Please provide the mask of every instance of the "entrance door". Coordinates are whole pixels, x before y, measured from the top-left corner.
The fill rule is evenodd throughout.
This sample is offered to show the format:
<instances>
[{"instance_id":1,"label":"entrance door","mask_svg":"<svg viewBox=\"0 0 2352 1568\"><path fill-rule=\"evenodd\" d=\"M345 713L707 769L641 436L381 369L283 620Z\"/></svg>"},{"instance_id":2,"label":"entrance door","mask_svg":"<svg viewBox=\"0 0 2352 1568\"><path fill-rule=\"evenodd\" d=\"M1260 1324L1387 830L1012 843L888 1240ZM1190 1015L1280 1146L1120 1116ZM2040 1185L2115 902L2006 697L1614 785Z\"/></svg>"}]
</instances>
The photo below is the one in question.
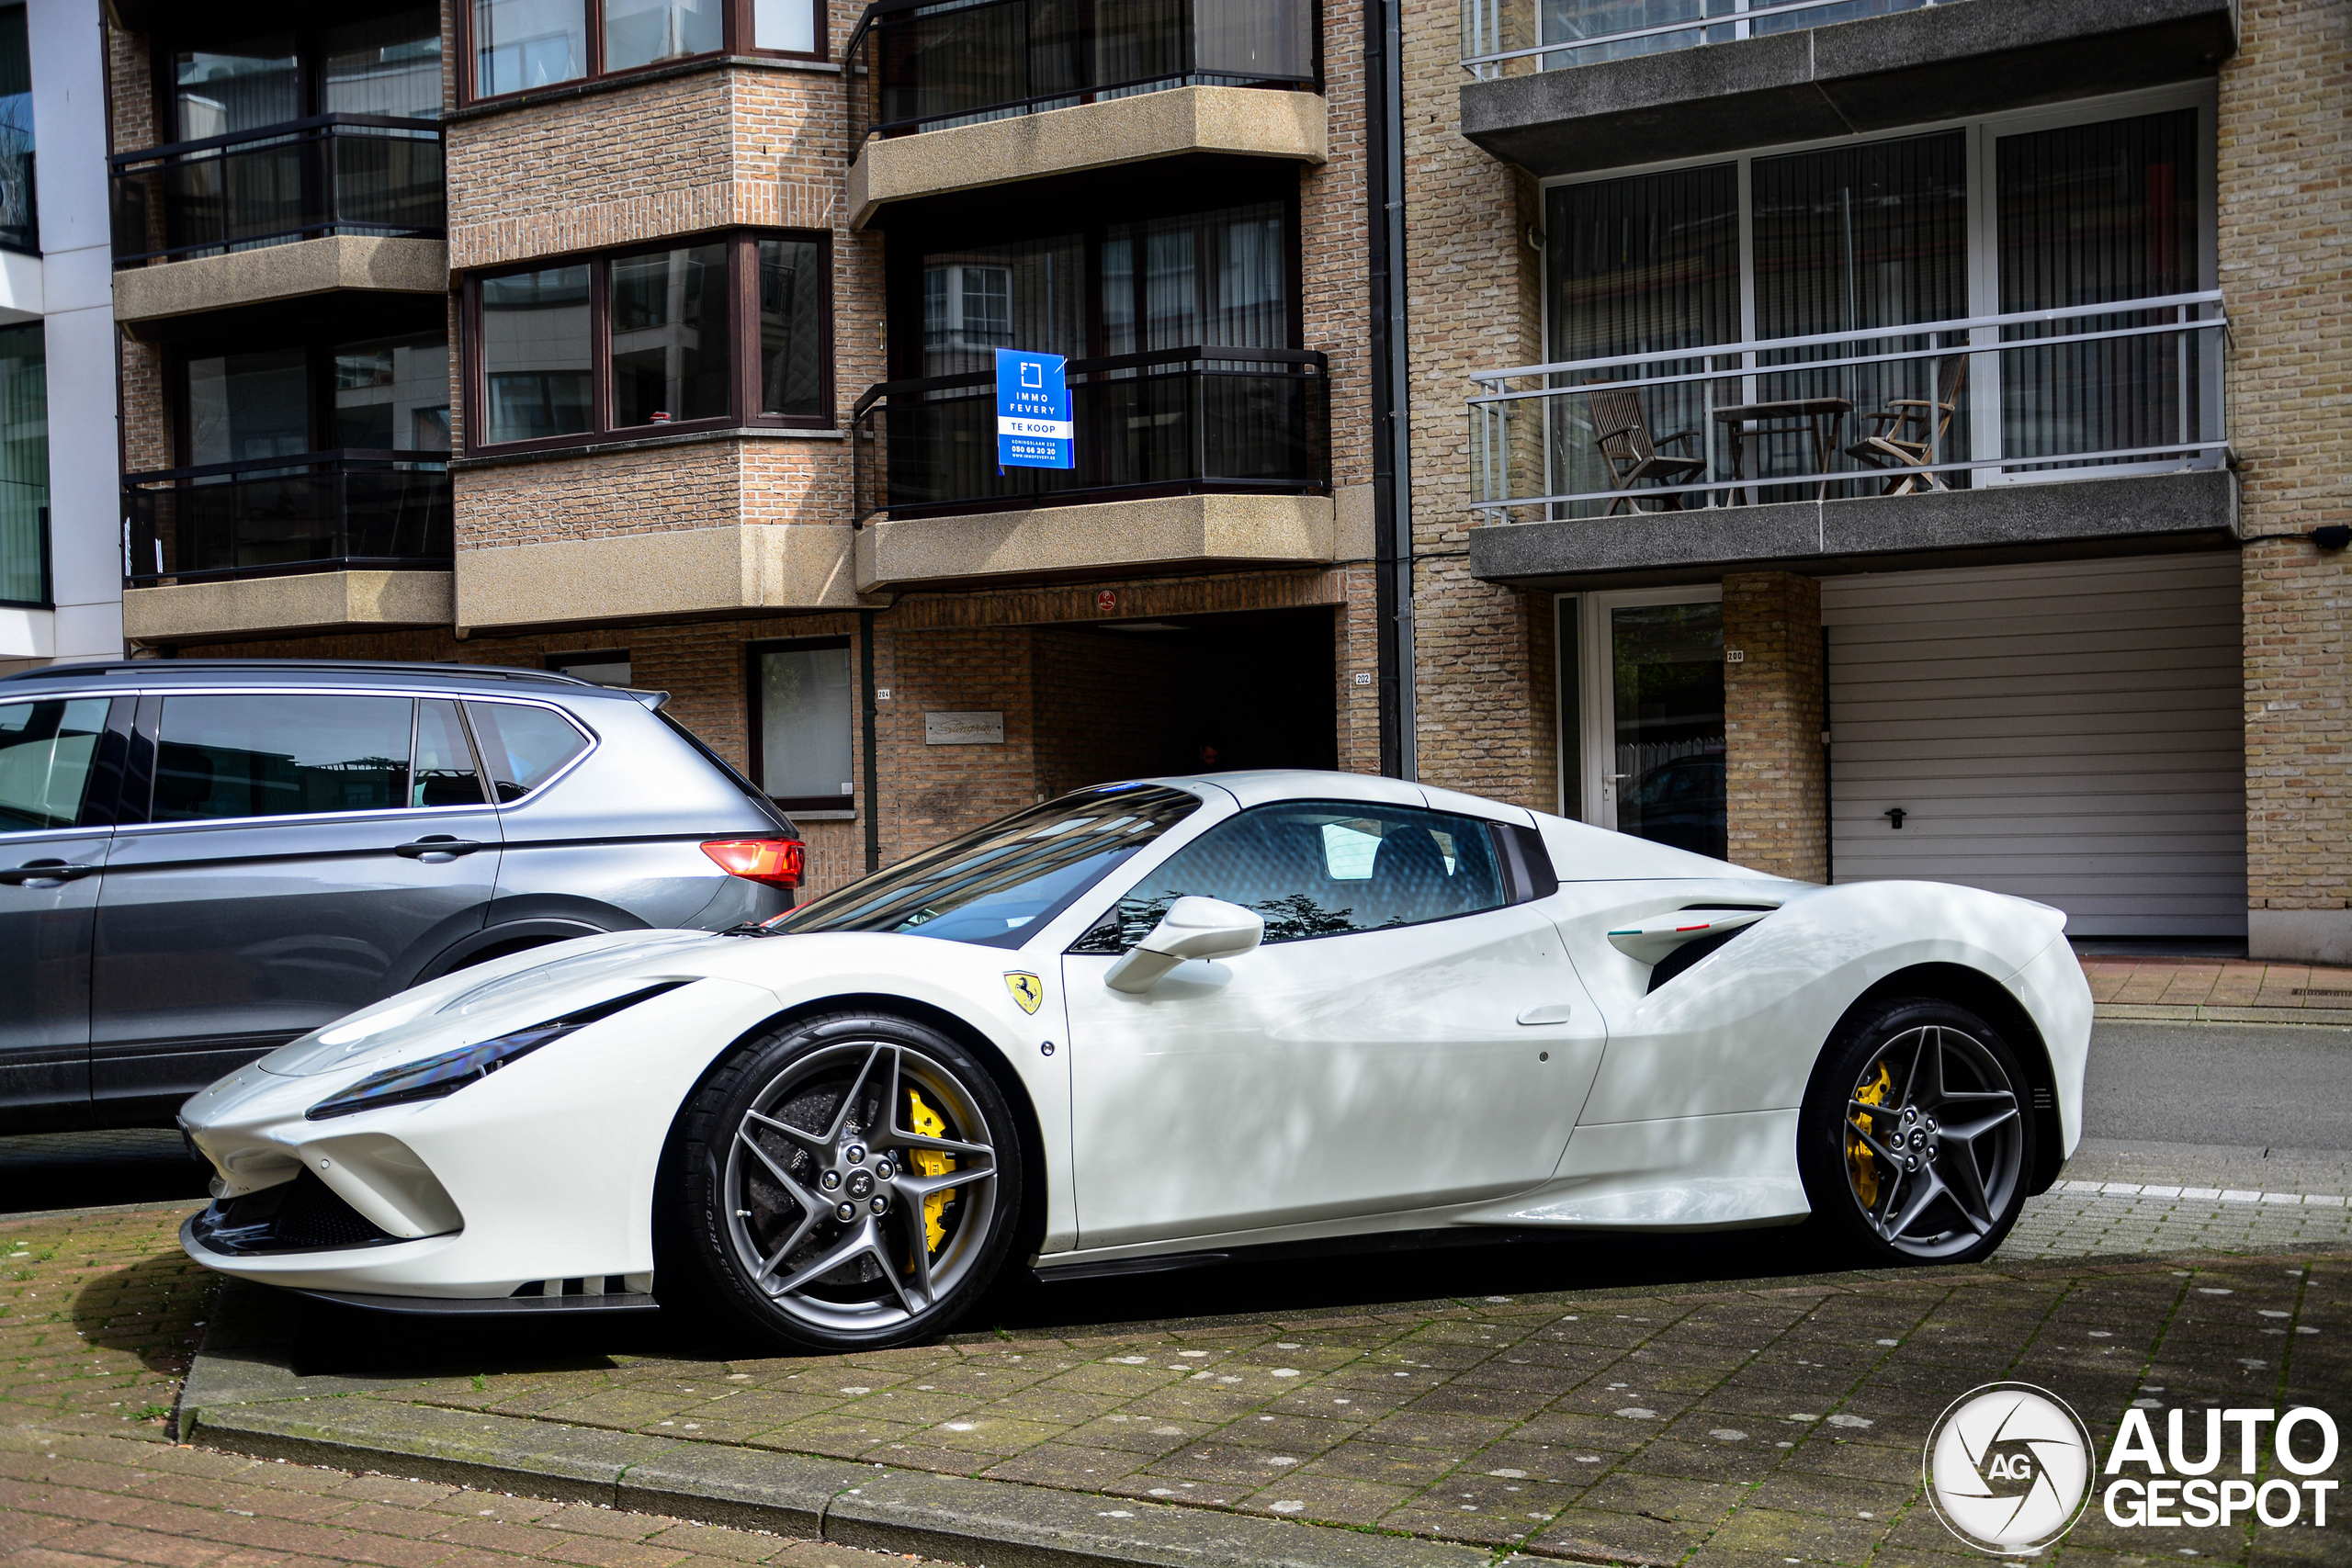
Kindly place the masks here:
<instances>
[{"instance_id":1,"label":"entrance door","mask_svg":"<svg viewBox=\"0 0 2352 1568\"><path fill-rule=\"evenodd\" d=\"M1720 588L1707 587L1571 595L1560 600L1563 705L1562 734L1577 739L1563 771L1563 811L1589 823L1719 859L1726 854L1726 755Z\"/></svg>"}]
</instances>

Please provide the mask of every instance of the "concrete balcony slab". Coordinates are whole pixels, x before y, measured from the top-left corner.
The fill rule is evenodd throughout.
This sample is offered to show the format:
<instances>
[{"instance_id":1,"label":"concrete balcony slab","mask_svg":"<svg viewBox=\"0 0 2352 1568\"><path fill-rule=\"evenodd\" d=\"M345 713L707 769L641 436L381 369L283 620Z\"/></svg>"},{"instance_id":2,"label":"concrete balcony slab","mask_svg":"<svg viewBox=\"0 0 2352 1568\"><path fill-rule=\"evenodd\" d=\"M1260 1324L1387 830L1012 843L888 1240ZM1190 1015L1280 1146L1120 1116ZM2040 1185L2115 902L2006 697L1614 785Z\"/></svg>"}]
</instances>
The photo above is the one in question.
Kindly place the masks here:
<instances>
[{"instance_id":1,"label":"concrete balcony slab","mask_svg":"<svg viewBox=\"0 0 2352 1568\"><path fill-rule=\"evenodd\" d=\"M457 626L468 629L669 618L776 611L858 607L851 568L853 529L835 525L740 524L457 550L455 566Z\"/></svg>"},{"instance_id":2,"label":"concrete balcony slab","mask_svg":"<svg viewBox=\"0 0 2352 1568\"><path fill-rule=\"evenodd\" d=\"M123 592L123 635L128 638L152 643L298 632L448 625L452 619L452 573L430 570L344 570L129 589Z\"/></svg>"},{"instance_id":3,"label":"concrete balcony slab","mask_svg":"<svg viewBox=\"0 0 2352 1568\"><path fill-rule=\"evenodd\" d=\"M869 140L847 175L852 227L865 228L888 204L1196 152L1269 157L1321 164L1328 157L1327 105L1323 96L1305 92L1215 86L1190 86L909 136Z\"/></svg>"},{"instance_id":4,"label":"concrete balcony slab","mask_svg":"<svg viewBox=\"0 0 2352 1568\"><path fill-rule=\"evenodd\" d=\"M344 290L447 295L450 287L447 244L439 240L344 235L116 271L113 276L114 316L119 322L137 323Z\"/></svg>"}]
</instances>

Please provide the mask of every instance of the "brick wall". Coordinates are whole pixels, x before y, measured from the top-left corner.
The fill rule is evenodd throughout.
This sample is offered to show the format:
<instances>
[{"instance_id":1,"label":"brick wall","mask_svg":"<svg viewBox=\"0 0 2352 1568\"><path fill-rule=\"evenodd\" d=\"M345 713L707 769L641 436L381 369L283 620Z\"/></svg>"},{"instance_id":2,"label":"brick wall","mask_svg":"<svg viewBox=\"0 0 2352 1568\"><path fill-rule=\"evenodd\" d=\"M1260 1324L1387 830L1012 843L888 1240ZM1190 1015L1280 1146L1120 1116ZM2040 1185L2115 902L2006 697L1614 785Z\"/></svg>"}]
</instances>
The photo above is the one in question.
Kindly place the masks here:
<instances>
[{"instance_id":1,"label":"brick wall","mask_svg":"<svg viewBox=\"0 0 2352 1568\"><path fill-rule=\"evenodd\" d=\"M1723 581L1728 858L1740 864L1809 882L1827 880L1826 751L1821 741L1826 708L1819 583L1787 572L1730 573Z\"/></svg>"},{"instance_id":2,"label":"brick wall","mask_svg":"<svg viewBox=\"0 0 2352 1568\"><path fill-rule=\"evenodd\" d=\"M2231 438L2241 465L2249 881L2249 904L2255 911L2328 911L2311 929L2335 931L2339 962L2352 951L2352 847L2346 833L2352 783L2352 691L2346 662L2346 603L2352 587L2352 556L2321 552L2301 536L2317 525L2352 524L2352 264L2346 249L2352 163L2346 107L2352 98L2352 6L2340 0L2247 0L2241 9L2242 50L2221 71L2219 130L2220 282L2233 326ZM2265 922L2256 916L2257 952Z\"/></svg>"}]
</instances>

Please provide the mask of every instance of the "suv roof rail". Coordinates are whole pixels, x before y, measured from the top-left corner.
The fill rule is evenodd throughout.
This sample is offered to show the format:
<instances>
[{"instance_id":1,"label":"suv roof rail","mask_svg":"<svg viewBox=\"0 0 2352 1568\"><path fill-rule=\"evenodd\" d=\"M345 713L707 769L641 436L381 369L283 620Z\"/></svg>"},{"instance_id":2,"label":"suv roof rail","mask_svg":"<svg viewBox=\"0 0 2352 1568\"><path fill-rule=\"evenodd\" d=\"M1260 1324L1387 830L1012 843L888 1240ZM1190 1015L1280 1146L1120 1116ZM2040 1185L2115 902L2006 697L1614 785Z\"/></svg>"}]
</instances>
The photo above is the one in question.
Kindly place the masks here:
<instances>
[{"instance_id":1,"label":"suv roof rail","mask_svg":"<svg viewBox=\"0 0 2352 1568\"><path fill-rule=\"evenodd\" d=\"M269 673L314 672L368 672L467 680L524 681L602 689L597 683L553 671L436 661L350 660L249 658L219 659L164 660L155 659L101 660L37 667L0 677L0 682L63 679L179 671Z\"/></svg>"}]
</instances>

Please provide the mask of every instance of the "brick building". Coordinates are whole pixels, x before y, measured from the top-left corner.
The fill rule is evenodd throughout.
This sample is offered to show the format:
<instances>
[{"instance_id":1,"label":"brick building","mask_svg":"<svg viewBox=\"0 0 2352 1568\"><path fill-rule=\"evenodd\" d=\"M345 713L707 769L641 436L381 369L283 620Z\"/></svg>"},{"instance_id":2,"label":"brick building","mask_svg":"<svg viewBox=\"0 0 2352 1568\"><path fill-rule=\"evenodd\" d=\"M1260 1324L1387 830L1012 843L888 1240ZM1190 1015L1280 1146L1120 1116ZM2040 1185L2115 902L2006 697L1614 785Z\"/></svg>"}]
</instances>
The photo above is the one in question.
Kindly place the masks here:
<instances>
[{"instance_id":1,"label":"brick building","mask_svg":"<svg viewBox=\"0 0 2352 1568\"><path fill-rule=\"evenodd\" d=\"M1843 0L1412 2L1402 7L1420 775L1818 881L1908 875L1975 883L2063 906L2077 939L2246 942L2256 955L2352 961L2352 851L2346 829L2346 525L2352 523L2352 322L2346 322L2346 96L2352 12L2341 0Z\"/></svg>"},{"instance_id":2,"label":"brick building","mask_svg":"<svg viewBox=\"0 0 2352 1568\"><path fill-rule=\"evenodd\" d=\"M129 639L154 654L438 659L547 666L674 694L673 710L790 808L809 837L817 888L1072 784L1194 765L1206 746L1226 764L1376 765L1366 312L1364 66L1356 13L1295 0L1080 6L1011 0L944 7L908 0L365 0L337 8L112 0L108 26ZM1065 355L1079 439L1072 470L996 467L995 349Z\"/></svg>"}]
</instances>

